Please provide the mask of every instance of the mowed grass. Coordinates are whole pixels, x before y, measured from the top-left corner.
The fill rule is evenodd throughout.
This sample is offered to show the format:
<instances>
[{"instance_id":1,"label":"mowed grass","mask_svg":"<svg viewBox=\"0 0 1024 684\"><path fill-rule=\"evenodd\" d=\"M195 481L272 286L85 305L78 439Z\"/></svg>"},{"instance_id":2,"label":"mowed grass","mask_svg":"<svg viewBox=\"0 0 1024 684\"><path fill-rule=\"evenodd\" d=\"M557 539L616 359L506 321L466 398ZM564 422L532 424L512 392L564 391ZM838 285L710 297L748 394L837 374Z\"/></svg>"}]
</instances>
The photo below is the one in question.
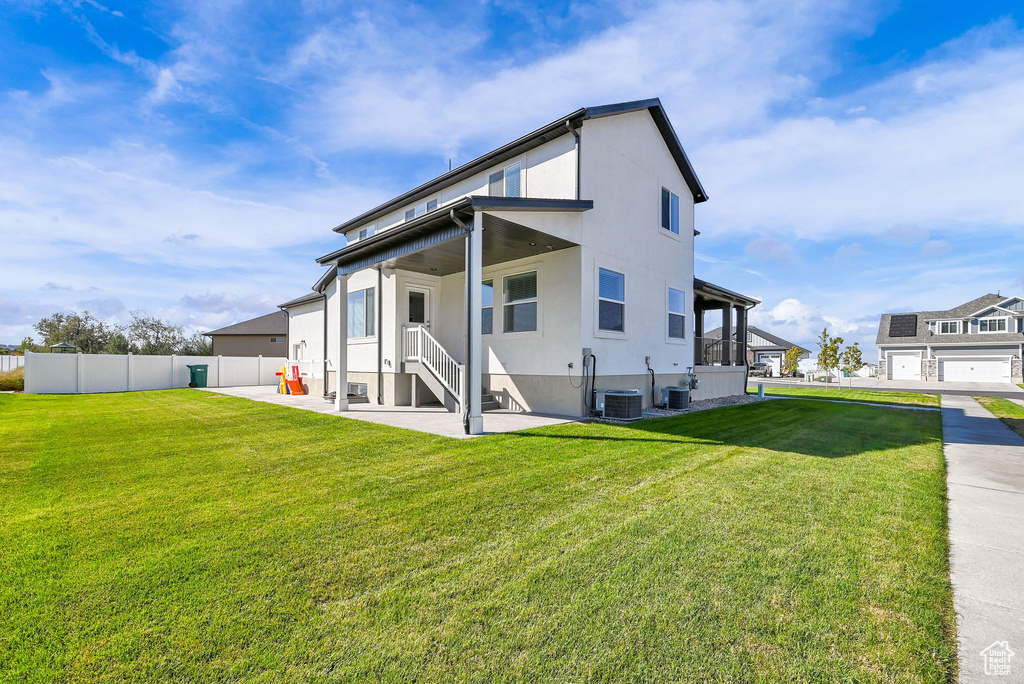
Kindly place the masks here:
<instances>
[{"instance_id":1,"label":"mowed grass","mask_svg":"<svg viewBox=\"0 0 1024 684\"><path fill-rule=\"evenodd\" d=\"M938 408L940 404L940 395L887 391L881 390L826 388L820 387L787 387L765 386L765 394L769 396L779 396L799 398L822 399L837 401L849 401L893 405L900 405L930 407ZM758 388L754 385L747 388L749 392L756 393Z\"/></svg>"},{"instance_id":2,"label":"mowed grass","mask_svg":"<svg viewBox=\"0 0 1024 684\"><path fill-rule=\"evenodd\" d=\"M955 625L948 571L945 483L939 414L820 402L764 402L621 426L573 424L469 440L454 440L192 390L66 397L0 394L0 680L53 681L449 682L802 681L950 682L956 679Z\"/></svg>"},{"instance_id":3,"label":"mowed grass","mask_svg":"<svg viewBox=\"0 0 1024 684\"><path fill-rule=\"evenodd\" d=\"M1016 403L1004 398L985 396L977 396L973 398L984 407L1005 423L1009 427L1022 436L1024 436L1024 407Z\"/></svg>"}]
</instances>

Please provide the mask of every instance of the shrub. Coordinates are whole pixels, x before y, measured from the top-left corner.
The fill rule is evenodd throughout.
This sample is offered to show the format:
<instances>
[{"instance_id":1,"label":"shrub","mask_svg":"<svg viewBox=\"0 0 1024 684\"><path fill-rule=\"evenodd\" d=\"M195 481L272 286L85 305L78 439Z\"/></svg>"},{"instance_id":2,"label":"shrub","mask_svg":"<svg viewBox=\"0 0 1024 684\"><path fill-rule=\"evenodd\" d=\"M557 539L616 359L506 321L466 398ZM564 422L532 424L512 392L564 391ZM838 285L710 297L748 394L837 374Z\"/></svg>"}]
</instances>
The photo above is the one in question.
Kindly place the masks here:
<instances>
[{"instance_id":1,"label":"shrub","mask_svg":"<svg viewBox=\"0 0 1024 684\"><path fill-rule=\"evenodd\" d=\"M24 367L22 367L6 372L0 372L0 391L24 391Z\"/></svg>"}]
</instances>

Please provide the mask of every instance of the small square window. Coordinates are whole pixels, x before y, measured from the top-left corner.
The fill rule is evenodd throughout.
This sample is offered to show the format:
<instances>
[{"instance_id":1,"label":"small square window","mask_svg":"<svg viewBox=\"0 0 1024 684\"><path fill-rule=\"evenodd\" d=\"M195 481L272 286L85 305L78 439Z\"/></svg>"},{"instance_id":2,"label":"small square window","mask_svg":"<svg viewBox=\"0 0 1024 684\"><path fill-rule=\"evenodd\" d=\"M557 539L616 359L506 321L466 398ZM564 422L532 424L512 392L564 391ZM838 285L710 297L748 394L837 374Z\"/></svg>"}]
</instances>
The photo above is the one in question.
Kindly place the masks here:
<instances>
[{"instance_id":1,"label":"small square window","mask_svg":"<svg viewBox=\"0 0 1024 684\"><path fill-rule=\"evenodd\" d=\"M271 337L270 340L271 343L284 343L285 339L284 337Z\"/></svg>"},{"instance_id":2,"label":"small square window","mask_svg":"<svg viewBox=\"0 0 1024 684\"><path fill-rule=\"evenodd\" d=\"M437 208L438 204L438 200L434 199L430 200L426 203L426 211L432 211Z\"/></svg>"}]
</instances>

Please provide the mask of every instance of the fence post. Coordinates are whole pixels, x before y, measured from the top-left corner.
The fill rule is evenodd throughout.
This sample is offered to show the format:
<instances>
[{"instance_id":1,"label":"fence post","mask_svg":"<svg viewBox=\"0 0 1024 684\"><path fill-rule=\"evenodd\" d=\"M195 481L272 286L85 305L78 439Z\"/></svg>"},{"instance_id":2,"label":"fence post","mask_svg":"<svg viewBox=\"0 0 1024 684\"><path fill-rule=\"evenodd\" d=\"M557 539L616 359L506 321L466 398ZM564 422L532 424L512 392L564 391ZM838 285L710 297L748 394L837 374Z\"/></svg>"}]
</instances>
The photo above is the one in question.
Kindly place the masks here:
<instances>
[{"instance_id":1,"label":"fence post","mask_svg":"<svg viewBox=\"0 0 1024 684\"><path fill-rule=\"evenodd\" d=\"M222 355L217 355L217 387L222 387L221 380L221 373L222 359Z\"/></svg>"},{"instance_id":2,"label":"fence post","mask_svg":"<svg viewBox=\"0 0 1024 684\"><path fill-rule=\"evenodd\" d=\"M175 363L176 355L173 354L170 356L171 370L169 386L171 388L175 388Z\"/></svg>"},{"instance_id":3,"label":"fence post","mask_svg":"<svg viewBox=\"0 0 1024 684\"><path fill-rule=\"evenodd\" d=\"M82 357L82 353L79 351L76 355L76 393L82 393L83 389L83 378Z\"/></svg>"},{"instance_id":4,"label":"fence post","mask_svg":"<svg viewBox=\"0 0 1024 684\"><path fill-rule=\"evenodd\" d=\"M262 367L263 359L262 355L258 355L258 368L257 375L256 386L260 386L262 383Z\"/></svg>"},{"instance_id":5,"label":"fence post","mask_svg":"<svg viewBox=\"0 0 1024 684\"><path fill-rule=\"evenodd\" d=\"M132 391L132 353L129 351L127 354L127 372L126 391Z\"/></svg>"}]
</instances>

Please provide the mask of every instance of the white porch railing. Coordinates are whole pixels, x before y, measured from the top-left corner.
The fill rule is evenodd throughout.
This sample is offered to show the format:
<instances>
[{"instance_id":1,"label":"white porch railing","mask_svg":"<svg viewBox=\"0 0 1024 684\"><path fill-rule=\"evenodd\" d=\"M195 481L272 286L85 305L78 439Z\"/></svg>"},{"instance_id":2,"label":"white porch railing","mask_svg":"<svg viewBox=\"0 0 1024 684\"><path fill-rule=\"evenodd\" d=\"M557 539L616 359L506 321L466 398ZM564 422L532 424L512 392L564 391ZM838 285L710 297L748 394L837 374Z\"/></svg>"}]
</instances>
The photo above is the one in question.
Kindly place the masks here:
<instances>
[{"instance_id":1,"label":"white porch railing","mask_svg":"<svg viewBox=\"0 0 1024 684\"><path fill-rule=\"evenodd\" d=\"M404 360L418 362L426 368L458 402L460 406L464 406L463 395L465 367L457 362L423 326L417 326L404 328Z\"/></svg>"}]
</instances>

